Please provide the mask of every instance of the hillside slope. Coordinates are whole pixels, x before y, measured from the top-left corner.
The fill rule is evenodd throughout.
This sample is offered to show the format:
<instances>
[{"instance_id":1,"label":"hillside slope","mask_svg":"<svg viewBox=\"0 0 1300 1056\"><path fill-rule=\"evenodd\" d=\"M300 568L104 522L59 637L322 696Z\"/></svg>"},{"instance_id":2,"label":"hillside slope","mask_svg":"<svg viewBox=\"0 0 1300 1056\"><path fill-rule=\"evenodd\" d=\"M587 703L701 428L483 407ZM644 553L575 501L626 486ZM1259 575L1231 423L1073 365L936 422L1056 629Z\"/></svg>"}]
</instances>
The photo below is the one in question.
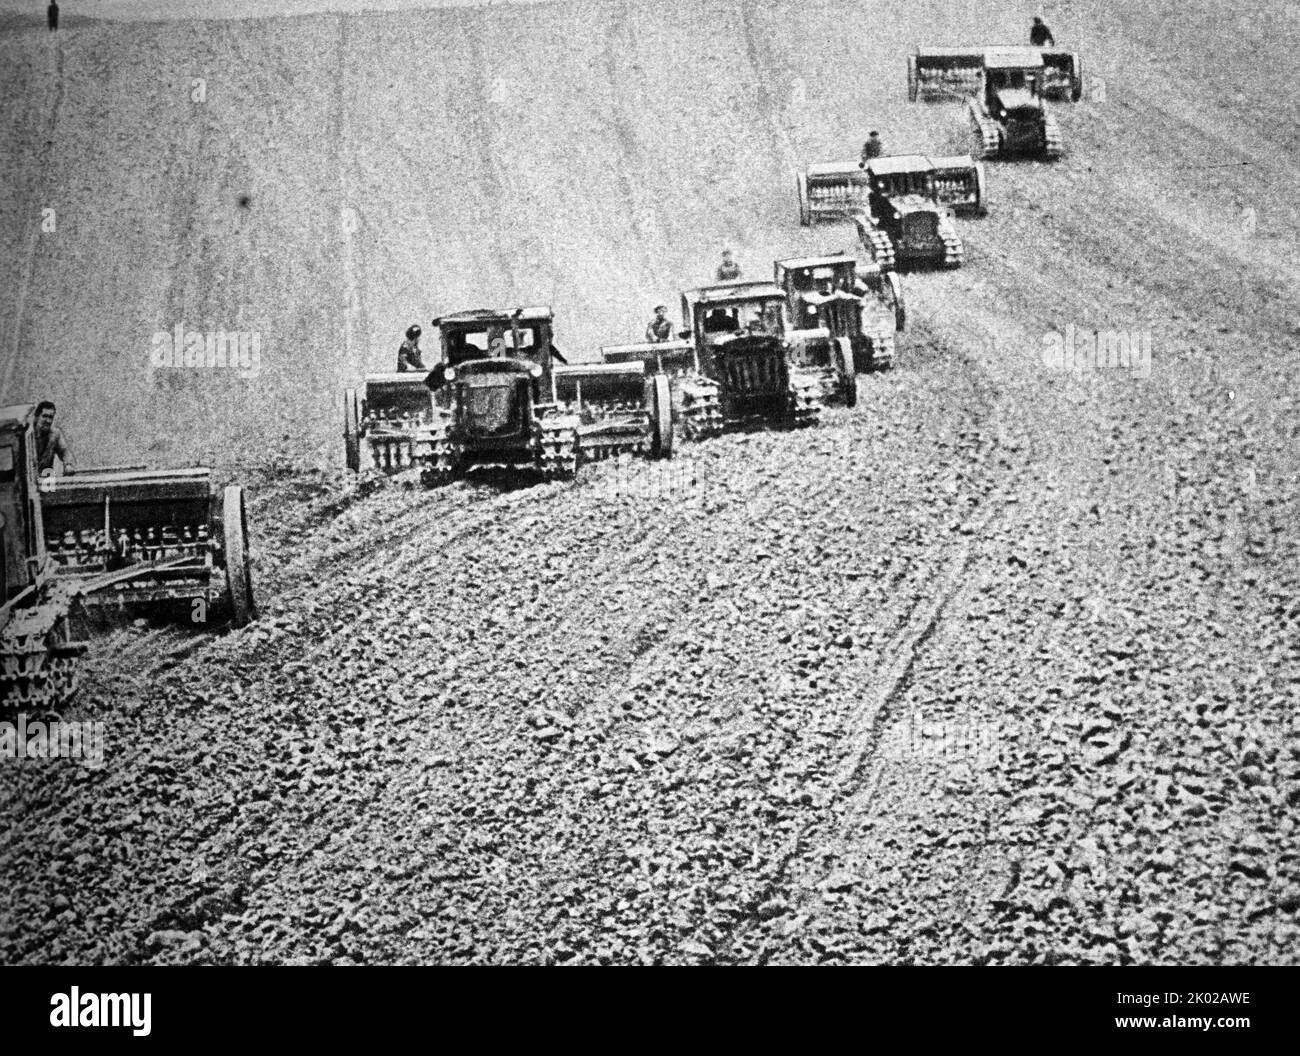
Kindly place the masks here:
<instances>
[{"instance_id":1,"label":"hillside slope","mask_svg":"<svg viewBox=\"0 0 1300 1056\"><path fill-rule=\"evenodd\" d=\"M958 108L905 106L903 56L916 39L1005 40L1019 23L1014 6L953 16L944 5L691 3L559 4L160 24L102 23L53 36L31 29L1 39L4 160L0 223L8 272L0 305L9 399L52 394L64 402L82 443L153 460L260 457L334 459L338 389L367 370L388 369L403 328L437 313L483 303L553 302L561 341L580 357L639 332L651 306L708 277L724 245L755 275L776 255L850 240L848 229L803 233L793 221L792 170L810 160L851 155L868 126L881 126L892 149L932 150L965 142ZM1287 37L1262 24L1228 64L1214 26L1180 10L1132 24L1129 15L1058 28L1105 81L1107 100L1064 115L1079 160L1067 167L999 167L992 182L999 222L1036 212L1032 239L971 234L988 255L1053 281L1086 260L1156 283L1141 246L1152 221L1185 231L1187 248L1231 265L1273 280L1294 278L1294 202L1269 190L1291 184L1289 153L1274 144L1281 108L1268 60L1281 61ZM177 327L260 333L263 369L250 380L219 371L149 370L152 335ZM1232 195L1255 204L1265 236L1245 247L1237 235ZM106 414L89 393L108 385L121 400ZM206 102L191 102L193 77L206 80ZM57 232L40 232L45 208L56 210ZM1205 74L1196 59L1212 51L1221 61ZM1222 89L1203 90L1222 69Z\"/></svg>"},{"instance_id":2,"label":"hillside slope","mask_svg":"<svg viewBox=\"0 0 1300 1056\"><path fill-rule=\"evenodd\" d=\"M0 230L7 252L0 315L9 396L53 395L79 444L160 462L207 457L253 484L262 622L215 638L155 627L120 629L96 644L81 712L110 722L106 767L4 771L5 795L23 805L1 834L17 912L0 933L6 960L1218 962L1295 962L1300 880L1293 806L1300 801L1297 416L1296 88L1280 75L1298 30L1284 13L1242 22L1225 3L1062 6L1047 19L1097 76L1084 103L1062 111L1066 160L990 165L991 215L966 224L968 267L906 278L912 324L896 371L860 380L861 403L803 434L761 433L684 446L671 468L595 466L571 487L468 481L438 493L357 494L328 476L261 472L339 463L336 393L367 370L385 369L406 324L470 305L552 302L560 346L580 358L640 331L652 305L708 278L724 245L756 276L784 254L849 245L848 226L798 228L792 174L801 163L853 156L872 126L891 150L952 151L966 142L960 108L905 103L904 55L914 43L1006 42L1024 31L1019 4L675 2L495 6L243 21L98 24L63 36L22 30L1 36ZM147 370L151 335L180 323L263 334L259 376ZM1151 374L1054 372L1043 364L1044 335L1070 327L1150 332ZM70 883L97 909L49 909ZM207 102L189 102L191 77L207 78ZM40 232L41 208L57 209L58 232Z\"/></svg>"}]
</instances>

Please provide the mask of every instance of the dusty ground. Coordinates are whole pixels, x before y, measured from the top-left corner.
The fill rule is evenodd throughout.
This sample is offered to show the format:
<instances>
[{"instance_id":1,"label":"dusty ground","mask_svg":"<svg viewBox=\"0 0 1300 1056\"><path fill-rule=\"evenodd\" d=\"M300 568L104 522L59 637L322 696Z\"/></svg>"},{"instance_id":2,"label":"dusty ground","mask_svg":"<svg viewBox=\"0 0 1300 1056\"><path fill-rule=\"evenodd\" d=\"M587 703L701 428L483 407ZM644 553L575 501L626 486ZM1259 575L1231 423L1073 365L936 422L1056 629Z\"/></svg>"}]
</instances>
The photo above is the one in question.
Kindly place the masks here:
<instances>
[{"instance_id":1,"label":"dusty ground","mask_svg":"<svg viewBox=\"0 0 1300 1056\"><path fill-rule=\"evenodd\" d=\"M161 463L208 457L251 486L263 620L224 636L128 626L97 641L79 713L108 722L107 766L3 766L4 961L530 961L1295 963L1300 935L1297 523L1296 89L1285 73L1300 22L1289 9L1243 21L1227 3L1056 5L1045 15L1097 76L1084 103L1061 112L1067 160L991 166L991 216L965 225L969 266L906 280L913 325L893 374L862 379L860 404L810 433L736 436L683 448L671 468L599 466L571 486L467 482L441 492L352 493L339 472L337 390L388 361L408 323L479 303L553 302L561 346L581 357L641 330L649 306L707 278L724 244L754 276L775 256L851 243L847 227L798 228L791 175L798 164L851 156L872 126L893 150L957 150L965 141L959 108L906 104L903 57L914 42L1002 42L1023 32L1019 5L677 2L535 5L266 20L86 23L57 36L18 27L0 36L0 235L7 250L0 306L6 397L53 395L79 443ZM151 334L179 323L263 334L259 376L147 370ZM1151 332L1151 375L1060 373L1042 363L1043 334L1070 326ZM190 102L191 77L206 78L206 102Z\"/></svg>"}]
</instances>

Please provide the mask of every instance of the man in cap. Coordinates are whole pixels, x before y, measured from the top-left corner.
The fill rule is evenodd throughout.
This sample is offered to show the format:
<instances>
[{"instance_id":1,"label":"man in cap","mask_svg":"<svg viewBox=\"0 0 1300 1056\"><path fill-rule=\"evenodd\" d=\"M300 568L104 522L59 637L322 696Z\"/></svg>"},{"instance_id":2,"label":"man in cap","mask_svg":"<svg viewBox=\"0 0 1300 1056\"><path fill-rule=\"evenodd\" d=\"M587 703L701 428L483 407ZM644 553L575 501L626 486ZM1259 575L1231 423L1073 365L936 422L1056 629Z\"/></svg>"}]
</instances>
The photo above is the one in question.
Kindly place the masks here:
<instances>
[{"instance_id":1,"label":"man in cap","mask_svg":"<svg viewBox=\"0 0 1300 1056\"><path fill-rule=\"evenodd\" d=\"M1055 42L1050 30L1040 17L1034 17L1030 32L1031 45L1035 47L1055 47Z\"/></svg>"},{"instance_id":2,"label":"man in cap","mask_svg":"<svg viewBox=\"0 0 1300 1056\"><path fill-rule=\"evenodd\" d=\"M422 361L422 356L418 343L422 332L419 325L412 325L405 333L405 340L399 348L397 363L397 372L420 371L427 369Z\"/></svg>"},{"instance_id":3,"label":"man in cap","mask_svg":"<svg viewBox=\"0 0 1300 1056\"><path fill-rule=\"evenodd\" d=\"M860 163L860 168L865 168L868 161L883 156L883 146L878 131L872 130L863 146Z\"/></svg>"},{"instance_id":4,"label":"man in cap","mask_svg":"<svg viewBox=\"0 0 1300 1056\"><path fill-rule=\"evenodd\" d=\"M741 276L741 270L738 264L734 261L732 251L724 248L722 255L722 261L717 270L716 277L719 282L726 282L738 280Z\"/></svg>"},{"instance_id":5,"label":"man in cap","mask_svg":"<svg viewBox=\"0 0 1300 1056\"><path fill-rule=\"evenodd\" d=\"M648 343L661 343L669 341L672 336L672 322L666 317L667 307L661 304L656 306L654 317L647 326L645 338Z\"/></svg>"}]
</instances>

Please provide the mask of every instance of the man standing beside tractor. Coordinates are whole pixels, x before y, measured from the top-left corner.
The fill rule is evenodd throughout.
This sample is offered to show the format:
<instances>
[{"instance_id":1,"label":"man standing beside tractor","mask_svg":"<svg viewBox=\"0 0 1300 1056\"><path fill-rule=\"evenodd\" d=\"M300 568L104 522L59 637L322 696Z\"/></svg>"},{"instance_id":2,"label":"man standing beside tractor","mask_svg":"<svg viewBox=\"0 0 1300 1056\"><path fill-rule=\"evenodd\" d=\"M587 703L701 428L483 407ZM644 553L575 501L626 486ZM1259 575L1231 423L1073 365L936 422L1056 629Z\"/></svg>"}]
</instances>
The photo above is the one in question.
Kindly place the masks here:
<instances>
[{"instance_id":1,"label":"man standing beside tractor","mask_svg":"<svg viewBox=\"0 0 1300 1056\"><path fill-rule=\"evenodd\" d=\"M1034 17L1030 32L1030 42L1033 47L1055 47L1055 42L1050 30L1040 17Z\"/></svg>"},{"instance_id":2,"label":"man standing beside tractor","mask_svg":"<svg viewBox=\"0 0 1300 1056\"><path fill-rule=\"evenodd\" d=\"M420 326L412 325L405 333L405 339L399 349L397 361L397 372L422 371L426 370L418 344L422 332Z\"/></svg>"},{"instance_id":3,"label":"man standing beside tractor","mask_svg":"<svg viewBox=\"0 0 1300 1056\"><path fill-rule=\"evenodd\" d=\"M667 307L661 304L654 307L655 315L646 328L645 338L648 343L663 343L671 340L673 331L672 322L666 317Z\"/></svg>"}]
</instances>

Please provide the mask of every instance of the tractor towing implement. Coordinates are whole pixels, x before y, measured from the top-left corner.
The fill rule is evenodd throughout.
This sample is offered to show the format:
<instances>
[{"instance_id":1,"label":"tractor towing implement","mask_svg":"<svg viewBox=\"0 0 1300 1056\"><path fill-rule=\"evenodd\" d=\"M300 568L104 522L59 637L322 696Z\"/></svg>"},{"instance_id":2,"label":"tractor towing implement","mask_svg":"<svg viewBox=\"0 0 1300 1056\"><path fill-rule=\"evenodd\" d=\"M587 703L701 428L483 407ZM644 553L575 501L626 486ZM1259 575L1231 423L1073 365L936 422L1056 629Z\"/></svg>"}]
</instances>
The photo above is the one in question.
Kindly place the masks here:
<instances>
[{"instance_id":1,"label":"tractor towing implement","mask_svg":"<svg viewBox=\"0 0 1300 1056\"><path fill-rule=\"evenodd\" d=\"M909 100L964 99L972 128L972 154L979 159L1025 156L1054 160L1064 155L1064 144L1055 115L1047 108L1046 101L1077 102L1082 96L1082 64L1077 54L1061 50L1014 46L978 49L946 48L918 49L908 60Z\"/></svg>"},{"instance_id":2,"label":"tractor towing implement","mask_svg":"<svg viewBox=\"0 0 1300 1056\"><path fill-rule=\"evenodd\" d=\"M430 485L443 484L473 465L533 467L547 480L572 479L581 463L629 452L661 459L672 456L672 416L668 384L648 374L643 363L605 364L568 364L553 344L553 312L546 306L510 309L480 309L443 316L433 321L440 335L440 359L425 381L434 396L436 418L425 434L424 478Z\"/></svg>"},{"instance_id":3,"label":"tractor towing implement","mask_svg":"<svg viewBox=\"0 0 1300 1056\"><path fill-rule=\"evenodd\" d=\"M52 709L73 696L77 686L77 660L87 643L72 640L70 621L77 609L145 607L189 601L191 618L197 613L207 623L208 605L223 602L232 625L243 626L256 615L243 488L234 484L217 493L208 468L145 471L140 469L88 470L67 477L36 476L34 408L22 405L0 409L0 584L0 704Z\"/></svg>"}]
</instances>

